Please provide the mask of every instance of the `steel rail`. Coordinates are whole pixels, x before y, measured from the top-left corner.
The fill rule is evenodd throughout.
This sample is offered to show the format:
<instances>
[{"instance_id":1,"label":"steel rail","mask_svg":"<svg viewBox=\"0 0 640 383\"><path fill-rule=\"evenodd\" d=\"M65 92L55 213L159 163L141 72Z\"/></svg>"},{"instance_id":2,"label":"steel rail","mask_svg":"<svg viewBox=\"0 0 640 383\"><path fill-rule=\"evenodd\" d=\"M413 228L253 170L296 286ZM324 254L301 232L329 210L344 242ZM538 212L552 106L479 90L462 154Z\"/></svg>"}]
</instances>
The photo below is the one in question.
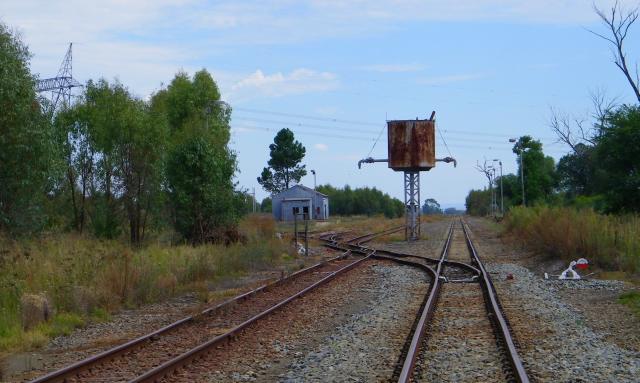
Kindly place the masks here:
<instances>
[{"instance_id":1,"label":"steel rail","mask_svg":"<svg viewBox=\"0 0 640 383\"><path fill-rule=\"evenodd\" d=\"M445 266L455 267L468 270L478 276L480 275L480 270L472 265L467 263L455 261L451 261L432 258L425 256L417 255L406 253L402 253L394 251L381 249L375 249L376 254L385 254L397 257L411 257L421 259L429 263L437 264L442 261L444 262ZM345 242L347 244L365 237L366 239L360 241L355 245L350 245L353 247L357 247L364 243L368 242L377 237L393 233L404 229L406 225L396 227L377 233L372 233L360 236ZM337 242L334 240L333 248L337 250L346 250L345 248L337 246ZM325 238L319 238L325 241L328 240ZM367 249L374 250L371 247Z\"/></svg>"},{"instance_id":2,"label":"steel rail","mask_svg":"<svg viewBox=\"0 0 640 383\"><path fill-rule=\"evenodd\" d=\"M263 292L287 282L298 276L309 273L333 261L345 258L352 252L347 248L345 253L330 259L318 263L307 268L303 269L271 283L263 285L257 288L222 302L213 307L203 310L200 314L186 317L161 328L151 333L149 333L90 357L32 380L31 383L36 383L65 382L67 378L76 376L81 372L91 368L94 366L105 363L114 358L131 351L152 341L159 336L176 329L183 325L192 322L196 317L200 317L204 315L211 315L224 307L246 299L258 293Z\"/></svg>"},{"instance_id":3,"label":"steel rail","mask_svg":"<svg viewBox=\"0 0 640 383\"><path fill-rule=\"evenodd\" d=\"M481 272L481 284L487 300L487 306L491 313L492 318L496 324L498 335L505 344L508 358L511 365L517 381L521 383L528 383L529 379L510 332L508 326L507 322L500 308L499 301L490 277L479 258L478 253L472 241L469 233L470 231L463 219L460 219L468 248L471 253L474 260Z\"/></svg>"},{"instance_id":4,"label":"steel rail","mask_svg":"<svg viewBox=\"0 0 640 383\"><path fill-rule=\"evenodd\" d=\"M410 380L414 369L415 363L419 353L421 344L426 330L426 325L432 318L439 295L442 283L441 276L443 266L443 262L449 250L453 233L453 221L450 226L448 235L443 247L440 258L436 268L434 277L430 287L427 300L422 311L417 325L412 337L411 341L398 381L404 383Z\"/></svg>"},{"instance_id":5,"label":"steel rail","mask_svg":"<svg viewBox=\"0 0 640 383\"><path fill-rule=\"evenodd\" d=\"M370 255L359 259L340 269L335 271L318 281L286 299L266 310L254 316L225 333L214 338L150 370L146 373L130 381L130 383L152 382L156 382L179 369L187 365L198 358L202 358L212 350L212 348L220 344L224 341L230 341L232 337L260 319L268 315L301 296L330 281L338 275L352 269L371 257Z\"/></svg>"},{"instance_id":6,"label":"steel rail","mask_svg":"<svg viewBox=\"0 0 640 383\"><path fill-rule=\"evenodd\" d=\"M357 245L368 242L378 237L394 233L404 229L407 225L403 225L395 227L379 232L375 233L370 233L353 238L345 242L345 243L349 244L353 244L354 241Z\"/></svg>"},{"instance_id":7,"label":"steel rail","mask_svg":"<svg viewBox=\"0 0 640 383\"><path fill-rule=\"evenodd\" d=\"M381 253L396 257L404 258L409 257L421 259L425 261L430 263L437 264L441 262L441 260L423 256L387 250L380 249L376 249L376 253ZM445 266L461 268L466 269L472 272L479 277L480 274L480 270L472 265L462 262L445 260L442 261Z\"/></svg>"}]
</instances>

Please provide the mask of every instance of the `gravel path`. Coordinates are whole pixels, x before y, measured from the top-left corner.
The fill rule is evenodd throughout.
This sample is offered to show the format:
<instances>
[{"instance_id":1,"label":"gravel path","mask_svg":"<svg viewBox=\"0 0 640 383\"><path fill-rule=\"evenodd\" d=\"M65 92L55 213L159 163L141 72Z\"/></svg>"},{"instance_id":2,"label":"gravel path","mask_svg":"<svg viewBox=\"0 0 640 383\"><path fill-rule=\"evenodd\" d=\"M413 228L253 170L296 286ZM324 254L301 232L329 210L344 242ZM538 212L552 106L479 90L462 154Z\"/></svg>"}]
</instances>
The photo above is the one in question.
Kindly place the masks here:
<instances>
[{"instance_id":1,"label":"gravel path","mask_svg":"<svg viewBox=\"0 0 640 383\"><path fill-rule=\"evenodd\" d=\"M547 281L535 275L524 267L512 264L486 264L488 271L492 273L493 280L514 333L519 343L521 355L531 378L536 381L553 382L638 382L640 375L640 353L623 349L605 339L586 325L583 316L560 297L559 291L569 288L575 289L575 294L604 289L619 289L621 283L617 281L593 281L571 282ZM513 280L506 280L507 274L513 275Z\"/></svg>"},{"instance_id":2,"label":"gravel path","mask_svg":"<svg viewBox=\"0 0 640 383\"><path fill-rule=\"evenodd\" d=\"M392 376L399 353L410 331L421 301L428 289L428 285L425 281L425 275L421 272L405 266L389 265L379 265L372 268L378 281L368 289L370 300L365 308L359 312L353 314L319 345L307 353L299 356L289 367L282 382L329 381L343 381L362 382L385 381Z\"/></svg>"}]
</instances>

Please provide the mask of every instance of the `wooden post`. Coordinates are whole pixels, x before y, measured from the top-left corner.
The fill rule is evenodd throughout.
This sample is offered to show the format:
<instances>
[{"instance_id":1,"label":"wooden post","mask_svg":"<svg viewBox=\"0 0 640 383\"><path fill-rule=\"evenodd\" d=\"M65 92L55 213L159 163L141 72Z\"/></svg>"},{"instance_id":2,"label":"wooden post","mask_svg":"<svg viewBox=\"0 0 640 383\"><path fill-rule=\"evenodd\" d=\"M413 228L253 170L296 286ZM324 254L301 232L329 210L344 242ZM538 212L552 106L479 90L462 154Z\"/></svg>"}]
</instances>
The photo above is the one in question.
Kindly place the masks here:
<instances>
[{"instance_id":1,"label":"wooden post","mask_svg":"<svg viewBox=\"0 0 640 383\"><path fill-rule=\"evenodd\" d=\"M308 223L309 221L308 216L307 214L305 221L305 256L308 256Z\"/></svg>"},{"instance_id":2,"label":"wooden post","mask_svg":"<svg viewBox=\"0 0 640 383\"><path fill-rule=\"evenodd\" d=\"M296 251L297 251L298 239L297 221L297 215L294 211L294 238Z\"/></svg>"}]
</instances>

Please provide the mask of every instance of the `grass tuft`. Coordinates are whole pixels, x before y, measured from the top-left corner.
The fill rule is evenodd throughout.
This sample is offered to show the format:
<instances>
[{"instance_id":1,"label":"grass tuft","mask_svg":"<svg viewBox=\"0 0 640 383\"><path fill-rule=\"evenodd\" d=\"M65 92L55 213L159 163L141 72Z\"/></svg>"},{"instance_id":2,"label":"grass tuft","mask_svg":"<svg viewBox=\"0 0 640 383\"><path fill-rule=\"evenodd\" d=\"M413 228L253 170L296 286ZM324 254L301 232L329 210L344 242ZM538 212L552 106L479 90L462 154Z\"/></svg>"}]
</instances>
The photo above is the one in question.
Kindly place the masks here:
<instances>
[{"instance_id":1,"label":"grass tuft","mask_svg":"<svg viewBox=\"0 0 640 383\"><path fill-rule=\"evenodd\" d=\"M640 316L640 291L630 291L632 292L627 292L620 295L618 299L619 303L629 306L635 314Z\"/></svg>"}]
</instances>

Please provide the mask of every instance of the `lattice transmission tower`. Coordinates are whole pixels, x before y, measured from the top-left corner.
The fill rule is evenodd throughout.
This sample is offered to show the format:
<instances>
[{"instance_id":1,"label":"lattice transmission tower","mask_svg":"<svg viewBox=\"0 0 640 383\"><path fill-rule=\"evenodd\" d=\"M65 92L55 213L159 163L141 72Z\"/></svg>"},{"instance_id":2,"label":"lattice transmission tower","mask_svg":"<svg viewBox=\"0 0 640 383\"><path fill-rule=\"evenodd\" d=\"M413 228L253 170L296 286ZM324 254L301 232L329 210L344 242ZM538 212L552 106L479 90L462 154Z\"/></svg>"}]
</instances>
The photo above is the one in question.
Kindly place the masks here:
<instances>
[{"instance_id":1,"label":"lattice transmission tower","mask_svg":"<svg viewBox=\"0 0 640 383\"><path fill-rule=\"evenodd\" d=\"M81 87L82 85L72 77L72 44L71 42L56 77L39 80L37 83L37 92L41 93L50 92L51 111L54 113L58 110L65 107L69 107L71 104L72 88Z\"/></svg>"}]
</instances>

